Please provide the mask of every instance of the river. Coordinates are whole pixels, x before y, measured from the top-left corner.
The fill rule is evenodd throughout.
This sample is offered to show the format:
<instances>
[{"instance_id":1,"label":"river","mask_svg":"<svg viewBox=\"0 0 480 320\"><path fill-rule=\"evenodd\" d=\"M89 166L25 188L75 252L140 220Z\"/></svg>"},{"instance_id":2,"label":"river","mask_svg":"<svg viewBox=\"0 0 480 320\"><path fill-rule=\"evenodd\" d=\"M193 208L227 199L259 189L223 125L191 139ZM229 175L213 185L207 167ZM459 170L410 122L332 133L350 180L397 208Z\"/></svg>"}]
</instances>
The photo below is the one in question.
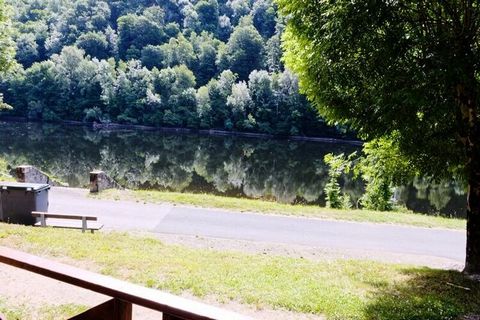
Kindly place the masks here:
<instances>
[{"instance_id":1,"label":"river","mask_svg":"<svg viewBox=\"0 0 480 320\"><path fill-rule=\"evenodd\" d=\"M215 194L238 197L260 198L287 203L308 203L325 205L323 190L327 180L328 167L322 162L326 153L349 153L359 150L358 146L347 143L330 143L221 136L170 133L140 130L95 130L89 127L19 122L0 122L0 155L13 165L29 164L35 166L74 187L88 186L90 170L102 169L127 188L138 189L152 189ZM465 189L452 182L433 183L420 178L407 185L396 189L395 196L397 203L418 212L460 217L465 215ZM343 189L356 204L363 191L362 183L345 176L341 182Z\"/></svg>"}]
</instances>

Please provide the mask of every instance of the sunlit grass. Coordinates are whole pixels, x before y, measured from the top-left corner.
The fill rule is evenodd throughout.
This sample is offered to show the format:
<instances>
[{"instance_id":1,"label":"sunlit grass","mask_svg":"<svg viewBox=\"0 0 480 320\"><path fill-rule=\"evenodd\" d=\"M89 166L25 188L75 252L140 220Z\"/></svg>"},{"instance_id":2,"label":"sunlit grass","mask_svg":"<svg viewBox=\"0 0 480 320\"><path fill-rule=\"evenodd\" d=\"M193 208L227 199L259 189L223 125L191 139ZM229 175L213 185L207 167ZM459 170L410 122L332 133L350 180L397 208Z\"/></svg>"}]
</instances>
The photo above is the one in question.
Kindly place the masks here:
<instances>
[{"instance_id":1,"label":"sunlit grass","mask_svg":"<svg viewBox=\"0 0 480 320\"><path fill-rule=\"evenodd\" d=\"M343 260L314 261L284 257L218 251L202 249L197 250L180 246L166 245L154 238L146 236L136 236L118 232L109 233L83 234L78 231L24 227L0 224L0 244L50 257L82 261L81 265L87 265L102 273L150 287L168 291L178 294L187 292L198 297L214 297L220 301L235 301L257 307L271 307L303 313L323 314L329 319L456 319L461 315L480 312L480 285L465 278L460 272L429 269L367 261Z\"/></svg>"},{"instance_id":2,"label":"sunlit grass","mask_svg":"<svg viewBox=\"0 0 480 320\"><path fill-rule=\"evenodd\" d=\"M73 303L56 305L52 304L46 304L39 307L25 304L16 305L15 301L8 301L4 300L0 300L0 314L2 314L9 320L25 320L29 319L34 320L40 319L45 320L51 320L66 319L81 313L87 309L87 306L79 305Z\"/></svg>"},{"instance_id":3,"label":"sunlit grass","mask_svg":"<svg viewBox=\"0 0 480 320\"><path fill-rule=\"evenodd\" d=\"M9 172L9 169L8 164L6 160L0 157L0 181L15 181L14 177L11 176Z\"/></svg>"},{"instance_id":4,"label":"sunlit grass","mask_svg":"<svg viewBox=\"0 0 480 320\"><path fill-rule=\"evenodd\" d=\"M141 190L131 191L112 190L104 191L93 197L121 200L130 200L155 203L166 202L185 205L189 205L210 208L218 208L237 211L263 213L296 216L313 217L317 218L363 222L401 224L422 227L433 228L465 229L465 220L420 214L408 212L384 212L364 210L344 210L330 209L312 205L296 205L284 204L270 201L251 199L227 197L208 194L182 193L155 191L145 191Z\"/></svg>"}]
</instances>

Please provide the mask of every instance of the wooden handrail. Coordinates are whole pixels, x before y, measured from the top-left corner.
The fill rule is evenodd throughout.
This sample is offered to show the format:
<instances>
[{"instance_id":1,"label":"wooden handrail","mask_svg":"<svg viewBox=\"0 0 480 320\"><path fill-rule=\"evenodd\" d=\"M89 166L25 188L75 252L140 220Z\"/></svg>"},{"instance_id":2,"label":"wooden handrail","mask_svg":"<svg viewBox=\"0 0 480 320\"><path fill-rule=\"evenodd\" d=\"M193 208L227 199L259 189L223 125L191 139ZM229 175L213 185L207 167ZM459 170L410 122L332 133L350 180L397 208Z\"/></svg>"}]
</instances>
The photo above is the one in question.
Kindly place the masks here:
<instances>
[{"instance_id":1,"label":"wooden handrail","mask_svg":"<svg viewBox=\"0 0 480 320\"><path fill-rule=\"evenodd\" d=\"M215 319L222 320L252 320L252 318L205 304L130 283L60 263L5 247L0 247L0 262L80 287L112 297L119 300L138 305L158 311L168 316L163 318L166 319L211 320Z\"/></svg>"}]
</instances>

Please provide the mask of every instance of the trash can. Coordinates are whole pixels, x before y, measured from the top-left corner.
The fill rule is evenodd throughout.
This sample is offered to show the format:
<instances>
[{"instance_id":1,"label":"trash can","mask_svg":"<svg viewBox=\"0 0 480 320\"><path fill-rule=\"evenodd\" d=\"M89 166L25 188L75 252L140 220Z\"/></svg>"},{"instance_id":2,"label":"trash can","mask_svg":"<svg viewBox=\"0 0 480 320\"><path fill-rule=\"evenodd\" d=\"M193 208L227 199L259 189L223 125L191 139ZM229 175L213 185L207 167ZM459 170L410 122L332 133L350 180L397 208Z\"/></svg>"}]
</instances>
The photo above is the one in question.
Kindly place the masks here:
<instances>
[{"instance_id":1,"label":"trash can","mask_svg":"<svg viewBox=\"0 0 480 320\"><path fill-rule=\"evenodd\" d=\"M22 183L8 182L6 183L0 183L0 220L4 222L29 225L33 225L36 221L36 218L32 217L31 212L34 211L48 212L48 190L50 189L50 185L46 184Z\"/></svg>"}]
</instances>

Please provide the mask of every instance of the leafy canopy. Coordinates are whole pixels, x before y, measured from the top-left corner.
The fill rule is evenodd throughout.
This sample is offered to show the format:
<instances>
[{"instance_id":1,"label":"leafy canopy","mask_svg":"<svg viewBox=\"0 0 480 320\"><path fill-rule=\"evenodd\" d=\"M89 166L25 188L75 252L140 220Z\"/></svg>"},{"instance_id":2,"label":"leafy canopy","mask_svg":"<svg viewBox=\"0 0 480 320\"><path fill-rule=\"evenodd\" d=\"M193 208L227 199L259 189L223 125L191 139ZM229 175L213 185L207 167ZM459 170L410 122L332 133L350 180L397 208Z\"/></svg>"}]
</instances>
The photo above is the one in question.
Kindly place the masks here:
<instances>
[{"instance_id":1,"label":"leafy canopy","mask_svg":"<svg viewBox=\"0 0 480 320\"><path fill-rule=\"evenodd\" d=\"M339 0L335 1L287 0L277 0L281 11L290 19L284 36L285 60L287 65L299 75L303 91L330 122L349 126L354 129L366 140L386 138L422 172L440 177L454 173L463 173L463 167L467 163L462 138L468 129L460 108L456 107L456 89L465 87L476 95L479 87L478 76L480 58L478 45L479 25L478 17L480 12L478 1L423 1L415 0L385 1L367 0L363 1ZM479 109L477 104L475 113L478 122Z\"/></svg>"},{"instance_id":2,"label":"leafy canopy","mask_svg":"<svg viewBox=\"0 0 480 320\"><path fill-rule=\"evenodd\" d=\"M0 73L4 72L12 66L14 62L14 44L11 38L11 25L9 17L10 7L5 4L4 0L0 0ZM0 94L0 110L9 107L3 103L3 95Z\"/></svg>"}]
</instances>

